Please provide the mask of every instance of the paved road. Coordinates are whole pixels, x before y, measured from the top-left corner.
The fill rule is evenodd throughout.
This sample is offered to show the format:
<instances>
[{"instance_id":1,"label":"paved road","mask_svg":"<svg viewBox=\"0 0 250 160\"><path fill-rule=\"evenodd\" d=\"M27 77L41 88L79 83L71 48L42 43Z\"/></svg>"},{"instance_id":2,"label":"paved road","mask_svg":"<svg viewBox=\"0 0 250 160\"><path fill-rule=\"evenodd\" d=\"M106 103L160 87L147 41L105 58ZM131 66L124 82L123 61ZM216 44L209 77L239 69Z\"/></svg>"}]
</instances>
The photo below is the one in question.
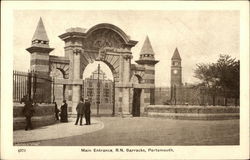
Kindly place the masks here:
<instances>
[{"instance_id":1,"label":"paved road","mask_svg":"<svg viewBox=\"0 0 250 160\"><path fill-rule=\"evenodd\" d=\"M174 120L158 118L148 118L144 117L132 118L108 117L101 117L96 119L104 123L104 129L91 133L87 133L82 135L63 138L51 140L40 141L37 145L48 146L84 146L127 145L239 145L239 120L227 120L213 121L181 120Z\"/></svg>"}]
</instances>

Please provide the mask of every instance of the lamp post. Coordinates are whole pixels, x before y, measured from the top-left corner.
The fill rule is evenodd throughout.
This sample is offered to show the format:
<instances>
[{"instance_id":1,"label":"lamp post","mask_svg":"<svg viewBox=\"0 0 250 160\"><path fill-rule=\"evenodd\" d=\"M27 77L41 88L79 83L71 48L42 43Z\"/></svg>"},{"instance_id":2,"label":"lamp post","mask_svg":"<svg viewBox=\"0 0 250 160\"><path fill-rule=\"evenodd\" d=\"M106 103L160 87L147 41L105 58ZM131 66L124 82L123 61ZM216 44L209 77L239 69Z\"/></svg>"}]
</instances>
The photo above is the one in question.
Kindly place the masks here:
<instances>
[{"instance_id":1,"label":"lamp post","mask_svg":"<svg viewBox=\"0 0 250 160\"><path fill-rule=\"evenodd\" d=\"M100 82L99 78L100 72L100 64L98 64L98 71L97 84L97 102L96 100L97 108L97 116L99 116L99 111L100 97Z\"/></svg>"}]
</instances>

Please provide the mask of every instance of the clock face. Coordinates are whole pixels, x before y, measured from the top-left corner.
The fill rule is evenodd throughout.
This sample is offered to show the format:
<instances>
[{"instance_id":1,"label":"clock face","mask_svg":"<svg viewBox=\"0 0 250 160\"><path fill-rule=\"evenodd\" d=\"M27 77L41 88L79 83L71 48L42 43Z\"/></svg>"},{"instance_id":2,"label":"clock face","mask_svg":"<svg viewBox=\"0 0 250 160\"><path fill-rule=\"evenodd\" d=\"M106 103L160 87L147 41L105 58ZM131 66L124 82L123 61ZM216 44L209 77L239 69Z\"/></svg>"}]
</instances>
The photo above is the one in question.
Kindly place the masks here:
<instances>
[{"instance_id":1,"label":"clock face","mask_svg":"<svg viewBox=\"0 0 250 160\"><path fill-rule=\"evenodd\" d=\"M178 73L178 70L175 69L174 71L173 69L173 73L176 74Z\"/></svg>"}]
</instances>

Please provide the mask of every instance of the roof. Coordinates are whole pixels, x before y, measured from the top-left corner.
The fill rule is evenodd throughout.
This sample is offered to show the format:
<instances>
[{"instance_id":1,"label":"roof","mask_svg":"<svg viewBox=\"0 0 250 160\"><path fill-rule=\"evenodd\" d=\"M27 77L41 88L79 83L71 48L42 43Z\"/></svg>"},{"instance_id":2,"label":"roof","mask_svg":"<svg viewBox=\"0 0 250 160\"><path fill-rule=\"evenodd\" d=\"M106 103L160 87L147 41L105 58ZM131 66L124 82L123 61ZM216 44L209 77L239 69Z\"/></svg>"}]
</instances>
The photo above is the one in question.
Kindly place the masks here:
<instances>
[{"instance_id":1,"label":"roof","mask_svg":"<svg viewBox=\"0 0 250 160\"><path fill-rule=\"evenodd\" d=\"M151 44L148 36L147 36L144 42L143 46L141 50L140 55L145 54L149 54L154 55L155 53L154 52Z\"/></svg>"},{"instance_id":2,"label":"roof","mask_svg":"<svg viewBox=\"0 0 250 160\"><path fill-rule=\"evenodd\" d=\"M172 57L172 59L177 59L181 60L181 59L178 49L176 48Z\"/></svg>"},{"instance_id":3,"label":"roof","mask_svg":"<svg viewBox=\"0 0 250 160\"><path fill-rule=\"evenodd\" d=\"M36 40L49 41L45 28L41 17L40 17L37 27L33 36L32 41Z\"/></svg>"}]
</instances>

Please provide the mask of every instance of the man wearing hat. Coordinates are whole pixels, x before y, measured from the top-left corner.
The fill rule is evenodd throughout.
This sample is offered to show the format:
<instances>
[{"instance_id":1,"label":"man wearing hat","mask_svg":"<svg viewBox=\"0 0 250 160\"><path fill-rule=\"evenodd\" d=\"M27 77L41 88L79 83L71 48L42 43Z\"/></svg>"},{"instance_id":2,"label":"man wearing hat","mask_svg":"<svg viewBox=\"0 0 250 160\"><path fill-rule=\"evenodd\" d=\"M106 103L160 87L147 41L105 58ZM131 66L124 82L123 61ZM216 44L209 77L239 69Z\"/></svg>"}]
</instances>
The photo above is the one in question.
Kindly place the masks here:
<instances>
[{"instance_id":1,"label":"man wearing hat","mask_svg":"<svg viewBox=\"0 0 250 160\"><path fill-rule=\"evenodd\" d=\"M83 102L83 98L81 98L79 103L78 104L76 108L77 114L77 118L75 124L76 126L78 123L80 117L80 125L82 125L82 120L85 109L84 103Z\"/></svg>"},{"instance_id":2,"label":"man wearing hat","mask_svg":"<svg viewBox=\"0 0 250 160\"><path fill-rule=\"evenodd\" d=\"M89 98L85 98L85 103L84 104L85 108L84 106L85 110L85 115L86 125L90 125L91 124L90 121L90 116L91 112L90 107L91 105L88 99Z\"/></svg>"}]
</instances>

